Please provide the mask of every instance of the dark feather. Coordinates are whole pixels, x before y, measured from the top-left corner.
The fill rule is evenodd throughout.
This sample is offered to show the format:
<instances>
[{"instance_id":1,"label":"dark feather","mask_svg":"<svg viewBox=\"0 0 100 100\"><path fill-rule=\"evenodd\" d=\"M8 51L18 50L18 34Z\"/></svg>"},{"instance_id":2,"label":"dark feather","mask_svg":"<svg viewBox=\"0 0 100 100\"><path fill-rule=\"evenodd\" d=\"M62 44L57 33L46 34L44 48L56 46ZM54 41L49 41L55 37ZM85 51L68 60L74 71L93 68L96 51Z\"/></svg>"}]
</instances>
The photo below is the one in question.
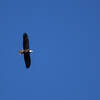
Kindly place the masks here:
<instances>
[{"instance_id":1,"label":"dark feather","mask_svg":"<svg viewBox=\"0 0 100 100\"><path fill-rule=\"evenodd\" d=\"M27 68L29 68L31 63L30 54L31 53L24 53L24 57L25 63Z\"/></svg>"},{"instance_id":2,"label":"dark feather","mask_svg":"<svg viewBox=\"0 0 100 100\"><path fill-rule=\"evenodd\" d=\"M29 41L27 33L24 33L23 36L23 47L24 51L25 49L29 49Z\"/></svg>"}]
</instances>

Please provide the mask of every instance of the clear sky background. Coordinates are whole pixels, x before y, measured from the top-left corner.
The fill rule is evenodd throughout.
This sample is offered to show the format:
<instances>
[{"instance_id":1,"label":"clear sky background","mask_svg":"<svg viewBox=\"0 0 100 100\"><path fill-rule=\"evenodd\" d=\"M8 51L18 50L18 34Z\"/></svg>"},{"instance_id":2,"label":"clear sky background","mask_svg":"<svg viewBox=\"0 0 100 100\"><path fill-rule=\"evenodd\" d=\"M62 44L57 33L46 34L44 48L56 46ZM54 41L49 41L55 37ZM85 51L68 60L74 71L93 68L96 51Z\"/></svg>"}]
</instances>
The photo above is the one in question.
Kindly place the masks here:
<instances>
[{"instance_id":1,"label":"clear sky background","mask_svg":"<svg viewBox=\"0 0 100 100\"><path fill-rule=\"evenodd\" d=\"M0 3L0 100L100 100L100 1L98 0L15 0L1 0ZM29 37L30 41L30 48L36 51L31 55L31 59L32 63L30 69L26 69L23 56L20 56L18 52L22 47L22 40L23 32L28 32Z\"/></svg>"}]
</instances>

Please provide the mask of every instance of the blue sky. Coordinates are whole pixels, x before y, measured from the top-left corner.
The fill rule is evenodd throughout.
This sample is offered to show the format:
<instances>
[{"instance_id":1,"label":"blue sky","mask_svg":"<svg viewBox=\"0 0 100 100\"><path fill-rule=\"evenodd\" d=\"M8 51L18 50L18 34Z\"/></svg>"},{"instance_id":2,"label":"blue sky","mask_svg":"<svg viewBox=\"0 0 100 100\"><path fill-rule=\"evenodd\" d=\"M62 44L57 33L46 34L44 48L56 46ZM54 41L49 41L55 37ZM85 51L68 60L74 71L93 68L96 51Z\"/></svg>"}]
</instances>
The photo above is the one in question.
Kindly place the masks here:
<instances>
[{"instance_id":1,"label":"blue sky","mask_svg":"<svg viewBox=\"0 0 100 100\"><path fill-rule=\"evenodd\" d=\"M98 0L15 0L17 1L11 0L1 0L0 3L0 46L1 44L0 53L0 100L100 100L100 1ZM23 32L28 32L29 37L30 41L30 48L36 51L31 55L31 59L32 63L30 69L26 69L23 57L18 54L19 50L22 49L22 38Z\"/></svg>"}]
</instances>

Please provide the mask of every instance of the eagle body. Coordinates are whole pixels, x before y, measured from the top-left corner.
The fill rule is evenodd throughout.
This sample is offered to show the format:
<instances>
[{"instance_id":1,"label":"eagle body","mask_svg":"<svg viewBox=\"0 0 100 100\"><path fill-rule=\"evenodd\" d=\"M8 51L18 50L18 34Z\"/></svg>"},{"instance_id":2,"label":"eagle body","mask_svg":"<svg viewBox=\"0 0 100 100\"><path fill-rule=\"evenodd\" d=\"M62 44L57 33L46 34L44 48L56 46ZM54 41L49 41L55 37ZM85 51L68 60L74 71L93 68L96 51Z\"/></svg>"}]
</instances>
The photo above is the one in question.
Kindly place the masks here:
<instances>
[{"instance_id":1,"label":"eagle body","mask_svg":"<svg viewBox=\"0 0 100 100\"><path fill-rule=\"evenodd\" d=\"M21 54L24 54L24 58L26 66L26 68L29 68L31 63L30 54L31 52L32 54L32 50L29 49L29 41L27 33L24 33L23 36L23 50L21 50L20 49L19 54L23 55Z\"/></svg>"},{"instance_id":2,"label":"eagle body","mask_svg":"<svg viewBox=\"0 0 100 100\"><path fill-rule=\"evenodd\" d=\"M28 49L24 50L20 50L19 53L20 54L22 54L20 55L30 52L28 53L32 53L32 50Z\"/></svg>"}]
</instances>

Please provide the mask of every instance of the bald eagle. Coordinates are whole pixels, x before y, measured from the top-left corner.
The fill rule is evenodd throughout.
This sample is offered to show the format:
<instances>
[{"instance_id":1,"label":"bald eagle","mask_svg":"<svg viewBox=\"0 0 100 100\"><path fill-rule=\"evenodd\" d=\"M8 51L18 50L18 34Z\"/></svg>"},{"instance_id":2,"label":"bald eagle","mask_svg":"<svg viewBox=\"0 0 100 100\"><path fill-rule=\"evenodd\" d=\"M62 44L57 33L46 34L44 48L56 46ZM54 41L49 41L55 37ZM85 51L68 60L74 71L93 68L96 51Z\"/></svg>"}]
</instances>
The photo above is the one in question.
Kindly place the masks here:
<instances>
[{"instance_id":1,"label":"bald eagle","mask_svg":"<svg viewBox=\"0 0 100 100\"><path fill-rule=\"evenodd\" d=\"M24 54L24 57L26 68L29 68L31 63L30 53L32 53L32 50L29 49L29 41L27 33L24 33L23 36L23 50L21 50L20 49L19 54L23 55L21 54Z\"/></svg>"}]
</instances>

